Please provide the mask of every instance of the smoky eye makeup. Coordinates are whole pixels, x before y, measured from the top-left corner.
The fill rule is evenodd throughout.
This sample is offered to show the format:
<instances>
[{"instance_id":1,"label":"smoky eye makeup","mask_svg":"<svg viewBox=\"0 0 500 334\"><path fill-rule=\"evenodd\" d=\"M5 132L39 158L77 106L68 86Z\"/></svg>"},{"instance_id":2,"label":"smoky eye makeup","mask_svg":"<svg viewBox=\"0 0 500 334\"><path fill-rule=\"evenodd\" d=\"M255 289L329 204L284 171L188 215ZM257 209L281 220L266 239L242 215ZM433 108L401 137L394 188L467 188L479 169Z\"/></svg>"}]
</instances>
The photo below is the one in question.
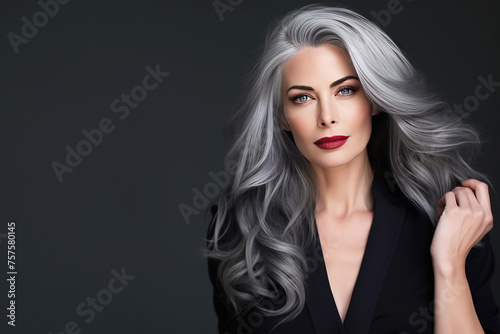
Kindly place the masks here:
<instances>
[{"instance_id":1,"label":"smoky eye makeup","mask_svg":"<svg viewBox=\"0 0 500 334\"><path fill-rule=\"evenodd\" d=\"M354 95L357 91L358 90L356 87L348 85L344 85L336 90L335 95L338 96L344 96L342 97L350 96Z\"/></svg>"},{"instance_id":2,"label":"smoky eye makeup","mask_svg":"<svg viewBox=\"0 0 500 334\"><path fill-rule=\"evenodd\" d=\"M301 93L297 93L299 94L294 94L290 97L289 98L290 101L297 104L302 104L307 102L313 98L307 94Z\"/></svg>"},{"instance_id":3,"label":"smoky eye makeup","mask_svg":"<svg viewBox=\"0 0 500 334\"><path fill-rule=\"evenodd\" d=\"M344 97L348 97L352 96L359 90L357 87L350 85L344 85L335 90L335 91L334 95L342 98ZM310 94L304 93L295 93L297 94L293 94L287 99L293 103L298 104L302 104L307 102L314 98L309 95Z\"/></svg>"}]
</instances>

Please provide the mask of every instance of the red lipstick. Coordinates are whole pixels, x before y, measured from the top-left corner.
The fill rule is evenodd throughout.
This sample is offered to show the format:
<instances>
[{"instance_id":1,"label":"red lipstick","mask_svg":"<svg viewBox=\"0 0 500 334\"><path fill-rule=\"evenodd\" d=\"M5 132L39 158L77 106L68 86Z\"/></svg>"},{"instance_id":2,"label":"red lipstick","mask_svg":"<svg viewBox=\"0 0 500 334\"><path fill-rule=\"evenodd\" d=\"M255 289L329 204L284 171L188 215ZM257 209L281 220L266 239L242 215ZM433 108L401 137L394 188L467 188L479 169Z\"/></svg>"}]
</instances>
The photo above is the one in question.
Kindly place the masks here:
<instances>
[{"instance_id":1,"label":"red lipstick","mask_svg":"<svg viewBox=\"0 0 500 334\"><path fill-rule=\"evenodd\" d=\"M347 136L334 136L330 137L325 137L321 138L315 142L313 143L316 145L320 148L325 149L333 149L337 148L341 146L346 142L349 137Z\"/></svg>"}]
</instances>

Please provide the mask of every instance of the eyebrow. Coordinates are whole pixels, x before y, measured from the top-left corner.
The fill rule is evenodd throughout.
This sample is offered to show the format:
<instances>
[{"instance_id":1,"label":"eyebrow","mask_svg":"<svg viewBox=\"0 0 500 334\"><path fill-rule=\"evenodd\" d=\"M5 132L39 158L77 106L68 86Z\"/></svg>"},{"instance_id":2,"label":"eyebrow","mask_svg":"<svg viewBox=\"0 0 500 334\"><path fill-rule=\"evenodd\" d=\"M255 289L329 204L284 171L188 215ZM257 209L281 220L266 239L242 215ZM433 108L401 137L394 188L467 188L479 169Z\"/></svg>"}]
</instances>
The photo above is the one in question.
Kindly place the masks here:
<instances>
[{"instance_id":1,"label":"eyebrow","mask_svg":"<svg viewBox=\"0 0 500 334\"><path fill-rule=\"evenodd\" d=\"M355 76L345 76L333 82L330 86L330 88L331 88L338 85L347 80L351 79L355 79L359 81L359 78ZM312 91L315 90L311 87L310 86L294 85L295 86L291 86L286 92L287 93L292 89L297 89L308 90Z\"/></svg>"}]
</instances>

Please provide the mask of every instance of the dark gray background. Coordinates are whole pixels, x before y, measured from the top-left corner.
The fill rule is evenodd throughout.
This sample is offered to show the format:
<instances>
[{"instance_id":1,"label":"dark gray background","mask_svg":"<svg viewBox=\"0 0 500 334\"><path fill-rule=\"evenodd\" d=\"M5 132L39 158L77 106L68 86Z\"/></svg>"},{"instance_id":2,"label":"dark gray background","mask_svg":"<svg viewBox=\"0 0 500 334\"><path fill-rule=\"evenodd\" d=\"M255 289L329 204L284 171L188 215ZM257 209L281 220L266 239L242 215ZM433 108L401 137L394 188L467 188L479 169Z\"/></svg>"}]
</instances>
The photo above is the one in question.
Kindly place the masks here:
<instances>
[{"instance_id":1,"label":"dark gray background","mask_svg":"<svg viewBox=\"0 0 500 334\"><path fill-rule=\"evenodd\" d=\"M221 171L226 147L222 133L223 126L240 92L244 77L259 55L269 22L308 1L243 1L220 19L211 1L73 1L59 7L59 12L15 53L7 37L9 31L21 35L22 17L32 18L41 9L36 1L2 1L0 8L0 92L1 175L0 232L7 233L7 221L17 222L17 327L7 327L6 238L0 234L0 307L1 331L11 333L60 333L69 321L76 321L84 333L215 333L216 322L205 260L200 256L208 220L203 214L192 215L188 225L178 210L178 204L192 205L195 188L201 190L213 180L208 173ZM449 103L460 103L475 92L479 75L500 82L499 1L419 1L401 0L401 12L393 15L384 28ZM490 176L499 190L500 92L495 90L466 120L479 127L485 141L476 167ZM64 162L67 144L73 148L83 139L82 130L96 128L102 118L110 118L115 127L81 164L59 182L51 166L52 161ZM141 83L148 65L154 67L171 74L122 120L110 108L111 102ZM89 324L76 313L76 306L108 286L113 271L125 268L127 274L135 276ZM374 20L371 12L387 9L388 1L336 1ZM498 263L500 234L498 226L491 232ZM497 271L494 287L496 296L500 301L500 276ZM492 194L494 216L499 217L499 199Z\"/></svg>"}]
</instances>

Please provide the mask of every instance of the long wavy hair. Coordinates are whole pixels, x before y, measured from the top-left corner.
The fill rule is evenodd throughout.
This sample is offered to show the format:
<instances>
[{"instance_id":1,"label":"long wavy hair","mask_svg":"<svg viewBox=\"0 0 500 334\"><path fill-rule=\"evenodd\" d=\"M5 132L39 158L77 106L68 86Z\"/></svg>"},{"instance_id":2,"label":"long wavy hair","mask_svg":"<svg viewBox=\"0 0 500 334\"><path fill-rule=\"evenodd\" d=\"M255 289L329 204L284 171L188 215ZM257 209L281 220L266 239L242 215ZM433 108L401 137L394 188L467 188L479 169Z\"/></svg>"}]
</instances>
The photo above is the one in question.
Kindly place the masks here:
<instances>
[{"instance_id":1,"label":"long wavy hair","mask_svg":"<svg viewBox=\"0 0 500 334\"><path fill-rule=\"evenodd\" d=\"M286 322L299 314L305 303L305 277L307 268L305 251L317 238L315 227L316 180L310 165L297 148L290 134L279 125L282 115L281 76L283 64L301 48L331 44L347 51L368 98L380 112L373 119L373 132L367 147L371 166L390 173L405 198L433 223L437 223L437 201L442 195L466 178L488 179L469 165L479 149L480 139L476 130L462 122L462 118L425 85L423 76L417 72L396 44L375 24L353 11L321 5L308 5L292 12L283 17L268 34L262 55L250 73L248 90L244 99L235 111L226 128L226 135L231 146L226 157L226 163L235 166L229 183L218 199L217 210L211 224L207 252L208 258L219 262L218 278L230 303L238 313L256 307L266 315L281 315ZM258 305L263 298L277 299L280 295L285 301L279 308L269 309Z\"/></svg>"}]
</instances>

